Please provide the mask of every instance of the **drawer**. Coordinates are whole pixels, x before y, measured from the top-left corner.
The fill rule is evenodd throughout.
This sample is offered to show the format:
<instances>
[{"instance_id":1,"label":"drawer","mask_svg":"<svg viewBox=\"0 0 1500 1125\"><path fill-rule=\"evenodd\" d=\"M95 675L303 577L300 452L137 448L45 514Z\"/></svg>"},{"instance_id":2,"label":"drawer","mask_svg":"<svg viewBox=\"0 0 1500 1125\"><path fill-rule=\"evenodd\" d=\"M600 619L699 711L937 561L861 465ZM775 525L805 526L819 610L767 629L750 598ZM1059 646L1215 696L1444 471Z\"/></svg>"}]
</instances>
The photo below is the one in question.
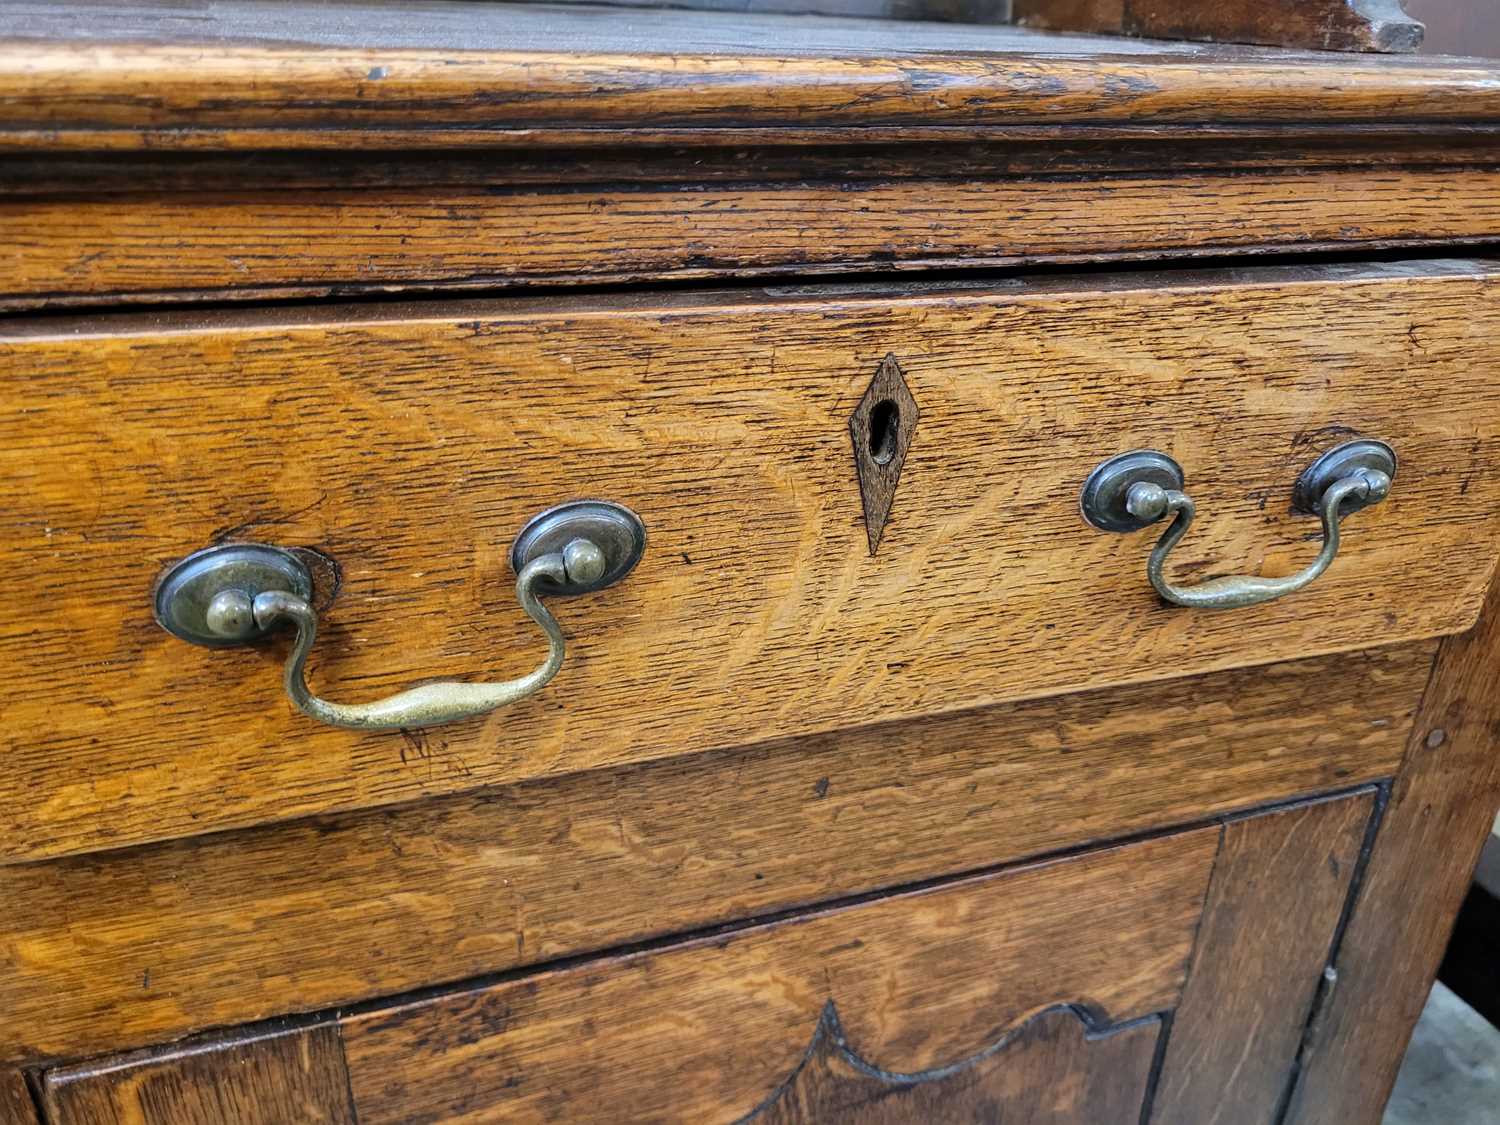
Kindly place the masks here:
<instances>
[{"instance_id":1,"label":"drawer","mask_svg":"<svg viewBox=\"0 0 1500 1125\"><path fill-rule=\"evenodd\" d=\"M870 723L1438 636L1469 627L1494 563L1500 309L1488 264L1456 262L1069 279L952 290L823 290L272 311L18 323L4 329L0 469L10 486L2 550L12 586L3 632L11 781L0 798L6 856L41 858ZM562 672L544 691L480 719L418 731L358 734L295 713L280 691L286 639L223 651L184 644L153 623L152 585L166 566L205 545L249 540L317 552L321 631L310 662L315 688L333 699L369 699L432 677L508 678L532 670L546 646L513 597L507 548L535 512L583 496L623 503L643 518L650 540L638 568L613 588L553 604L570 641ZM1319 453L1354 435L1390 442L1401 463L1389 500L1346 519L1343 549L1325 576L1292 597L1228 612L1164 606L1145 580L1154 532L1107 534L1079 518L1079 488L1097 463L1124 450L1155 446L1182 464L1201 515L1168 566L1179 582L1230 572L1290 574L1316 554L1318 520L1291 511L1292 482ZM886 403L900 471L869 469L882 450L874 397ZM891 501L878 545L865 515Z\"/></svg>"},{"instance_id":2,"label":"drawer","mask_svg":"<svg viewBox=\"0 0 1500 1125\"><path fill-rule=\"evenodd\" d=\"M1286 1084L1374 802L1368 791L1040 864L1005 870L504 980L463 985L305 1024L256 1028L173 1047L54 1068L41 1076L41 1096L55 1125L83 1122L335 1121L386 1122L482 1121L897 1122L992 1119L1083 1123L1141 1121L1154 1085L1154 1120L1201 1122L1204 1108L1227 1098L1254 1120L1269 1119Z\"/></svg>"},{"instance_id":3,"label":"drawer","mask_svg":"<svg viewBox=\"0 0 1500 1125\"><path fill-rule=\"evenodd\" d=\"M1263 167L1289 160L1285 138L1258 162L1242 140L1234 152L1249 168L1162 170L1173 155L1157 148L1067 170L1070 152L1032 154L1047 176L1016 176L1011 166L1028 158L1011 153L979 177L942 178L943 153L923 152L915 172L874 162L857 188L847 182L850 155L748 153L762 177L790 163L792 183L743 185L746 152L697 149L685 170L638 155L571 168L551 156L534 169L513 158L503 166L522 183L495 185L501 166L424 152L417 174L444 177L419 189L355 183L368 177L369 153L289 160L265 153L202 173L177 163L164 175L147 165L122 178L118 162L71 164L76 181L54 198L8 197L0 168L0 243L24 247L0 280L0 306L283 297L424 289L681 279L743 275L887 272L895 261L907 268L967 268L1120 257L1247 254L1393 242L1459 243L1489 237L1500 222L1500 175L1491 167L1452 167L1461 137L1433 141L1432 167ZM586 182L555 186L524 182L528 178L584 177ZM286 183L312 178L312 186L288 191ZM55 158L39 162L50 177L60 164ZM688 183L642 183L678 175ZM124 191L106 193L117 176Z\"/></svg>"}]
</instances>

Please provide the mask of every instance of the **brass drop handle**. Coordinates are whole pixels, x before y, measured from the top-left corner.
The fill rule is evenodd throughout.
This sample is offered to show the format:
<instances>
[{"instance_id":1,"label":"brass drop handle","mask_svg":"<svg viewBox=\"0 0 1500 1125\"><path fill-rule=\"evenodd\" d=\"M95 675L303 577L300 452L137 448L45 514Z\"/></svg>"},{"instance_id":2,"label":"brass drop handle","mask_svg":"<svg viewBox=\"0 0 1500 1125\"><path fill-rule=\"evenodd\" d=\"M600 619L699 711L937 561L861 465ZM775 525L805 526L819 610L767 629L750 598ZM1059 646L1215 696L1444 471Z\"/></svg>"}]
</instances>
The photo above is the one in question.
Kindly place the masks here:
<instances>
[{"instance_id":1,"label":"brass drop handle","mask_svg":"<svg viewBox=\"0 0 1500 1125\"><path fill-rule=\"evenodd\" d=\"M318 617L312 604L312 575L300 557L281 548L260 544L222 545L194 553L171 567L158 584L154 603L158 621L172 634L199 645L221 647L251 643L285 622L297 630L283 676L285 692L298 711L331 726L368 731L384 731L432 726L471 718L535 694L555 677L565 661L565 637L541 596L571 596L608 587L627 575L645 551L645 528L638 515L619 505L597 501L578 501L546 511L528 523L512 546L511 561L517 573L516 592L520 606L547 636L548 652L538 667L525 675L503 682L432 682L375 701L357 704L335 703L313 694L305 679L305 664L317 635Z\"/></svg>"},{"instance_id":2,"label":"brass drop handle","mask_svg":"<svg viewBox=\"0 0 1500 1125\"><path fill-rule=\"evenodd\" d=\"M1147 564L1147 578L1163 599L1178 606L1205 608L1236 608L1268 602L1301 589L1325 573L1339 551L1341 521L1357 510L1380 502L1388 495L1396 470L1396 455L1385 442L1360 440L1343 444L1320 457L1299 476L1293 494L1293 507L1322 517L1323 544L1316 558L1300 572L1286 577L1228 576L1187 587L1173 585L1164 574L1167 558L1193 522L1196 506L1185 492L1183 471L1171 457L1153 450L1137 450L1111 458L1097 466L1084 485L1081 504L1085 520L1104 531L1130 532L1174 516L1152 551Z\"/></svg>"}]
</instances>

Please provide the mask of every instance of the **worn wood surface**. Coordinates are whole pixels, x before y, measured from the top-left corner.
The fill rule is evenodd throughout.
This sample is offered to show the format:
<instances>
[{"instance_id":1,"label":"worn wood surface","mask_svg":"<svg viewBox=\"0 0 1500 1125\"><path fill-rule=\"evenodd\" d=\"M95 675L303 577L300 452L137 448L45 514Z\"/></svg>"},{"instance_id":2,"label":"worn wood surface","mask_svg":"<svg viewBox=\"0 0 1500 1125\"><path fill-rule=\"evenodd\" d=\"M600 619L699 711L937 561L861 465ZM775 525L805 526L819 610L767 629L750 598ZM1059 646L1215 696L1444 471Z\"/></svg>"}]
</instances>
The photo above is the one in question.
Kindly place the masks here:
<instances>
[{"instance_id":1,"label":"worn wood surface","mask_svg":"<svg viewBox=\"0 0 1500 1125\"><path fill-rule=\"evenodd\" d=\"M1175 1013L1150 1120L1156 1125L1272 1125L1290 1083L1303 1032L1348 898L1375 804L1373 790L1226 823L1182 1002Z\"/></svg>"},{"instance_id":2,"label":"worn wood surface","mask_svg":"<svg viewBox=\"0 0 1500 1125\"><path fill-rule=\"evenodd\" d=\"M44 1074L42 1094L49 1125L346 1125L355 1124L337 1026L327 1023L318 1026L224 1038L179 1048L151 1051L55 1069Z\"/></svg>"},{"instance_id":3,"label":"worn wood surface","mask_svg":"<svg viewBox=\"0 0 1500 1125\"><path fill-rule=\"evenodd\" d=\"M0 1069L0 1125L41 1125L36 1113L36 1106L28 1089L25 1076L19 1069Z\"/></svg>"},{"instance_id":4,"label":"worn wood surface","mask_svg":"<svg viewBox=\"0 0 1500 1125\"><path fill-rule=\"evenodd\" d=\"M8 904L0 941L0 1060L101 1054L284 1013L336 1006L1005 862L1391 776L1432 661L1432 642L1183 680L1165 692L1151 685L1046 700L578 775L395 808L53 862L0 867L0 899Z\"/></svg>"},{"instance_id":5,"label":"worn wood surface","mask_svg":"<svg viewBox=\"0 0 1500 1125\"><path fill-rule=\"evenodd\" d=\"M833 1006L829 1007L807 1054L787 1083L744 1119L760 1125L892 1125L942 1121L1004 1122L1025 1125L1138 1121L1142 1111L1161 1026L1160 1017L1150 1017L1111 1031L1090 1034L1084 1021L1071 1009L1053 1009L1039 1014L979 1054L956 1065L913 1075L892 1075L879 1071L849 1048Z\"/></svg>"},{"instance_id":6,"label":"worn wood surface","mask_svg":"<svg viewBox=\"0 0 1500 1125\"><path fill-rule=\"evenodd\" d=\"M879 19L952 21L981 24L1002 24L1008 22L1011 0L752 0L687 0L674 6L681 8L715 12L782 12L798 14ZM659 0L604 0L610 7L655 8L660 6ZM589 3L593 0L560 0L561 3Z\"/></svg>"},{"instance_id":7,"label":"worn wood surface","mask_svg":"<svg viewBox=\"0 0 1500 1125\"><path fill-rule=\"evenodd\" d=\"M1197 0L1014 0L1013 14L1017 21L1036 28L1232 43L1246 43L1340 51L1413 52L1422 44L1423 24L1407 14L1402 0L1217 0L1212 4Z\"/></svg>"},{"instance_id":8,"label":"worn wood surface","mask_svg":"<svg viewBox=\"0 0 1500 1125\"><path fill-rule=\"evenodd\" d=\"M1127 0L1127 29L1130 33L1163 38L1256 43L1339 51L1413 52L1422 44L1424 26L1406 13L1403 0L1231 0L1210 4L1186 0Z\"/></svg>"},{"instance_id":9,"label":"worn wood surface","mask_svg":"<svg viewBox=\"0 0 1500 1125\"><path fill-rule=\"evenodd\" d=\"M954 181L914 180L641 187L611 184L524 190L444 186L272 192L158 193L102 198L23 198L0 202L0 301L59 296L168 295L203 289L264 297L288 288L360 293L400 285L484 286L505 283L702 277L748 273L914 269L1152 255L1183 256L1290 248L1449 243L1491 238L1500 227L1500 174L1489 168L1412 169L1364 167L1215 174L1098 174Z\"/></svg>"},{"instance_id":10,"label":"worn wood surface","mask_svg":"<svg viewBox=\"0 0 1500 1125\"><path fill-rule=\"evenodd\" d=\"M864 184L918 180L937 190L944 184L1054 177L1059 192L1091 175L1162 181L1203 173L1381 169L1411 171L1441 167L1454 172L1500 164L1500 127L1455 123L1426 123L1417 130L1377 125L1320 125L1294 137L1279 125L1237 128L1227 137L1205 128L1184 136L1150 133L1138 138L1106 136L1069 139L1055 134L1007 141L914 140L904 143L824 145L649 146L626 143L561 153L543 148L502 151L424 150L418 154L372 151L200 152L194 151L13 153L0 163L0 198L39 200L66 194L77 202L147 196L175 199L289 195L323 199L330 191L360 189L364 201L390 190L438 196L500 194L569 186L592 192L629 183L645 189L673 185L686 193L709 186Z\"/></svg>"},{"instance_id":11,"label":"worn wood surface","mask_svg":"<svg viewBox=\"0 0 1500 1125\"><path fill-rule=\"evenodd\" d=\"M1489 375L1500 344L1500 298L1484 263L1415 264L1073 280L897 297L854 291L601 299L596 302L265 311L209 318L10 322L1 354L0 471L12 485L0 522L15 608L4 636L10 783L0 796L0 838L10 859L76 852L978 705L1430 637L1469 626L1494 563L1500 399ZM408 736L337 731L298 716L280 694L283 641L247 650L194 649L154 625L149 590L160 566L214 541L257 540L322 550L343 572L311 662L314 686L333 699L372 698L427 677L513 677L538 660L538 632L514 604L505 550L526 519L551 504L587 494L624 502L643 515L652 539L643 564L620 586L558 607L571 649L561 676L540 695L479 720ZM1389 501L1346 521L1345 548L1327 576L1297 596L1228 615L1163 607L1143 577L1152 535L1116 536L1087 527L1076 511L1079 485L1098 461L1130 447L1159 446L1183 463L1202 516L1170 567L1178 579L1228 572L1288 573L1311 557L1316 520L1288 512L1292 482L1317 453L1357 432L1391 441L1403 464ZM878 557L869 556L846 421L886 353L895 353L922 413ZM43 633L29 615L49 606Z\"/></svg>"},{"instance_id":12,"label":"worn wood surface","mask_svg":"<svg viewBox=\"0 0 1500 1125\"><path fill-rule=\"evenodd\" d=\"M616 13L519 5L403 4L283 5L243 1L208 5L185 21L178 4L134 5L123 15L84 5L8 4L0 18L0 104L6 106L0 144L19 148L262 147L396 147L621 143L623 130L643 139L715 138L737 143L758 135L823 144L831 137L931 134L952 127L1009 130L1037 125L1133 126L1140 129L1255 123L1494 121L1500 116L1495 64L1055 37L1021 30L763 15L660 12Z\"/></svg>"},{"instance_id":13,"label":"worn wood surface","mask_svg":"<svg viewBox=\"0 0 1500 1125\"><path fill-rule=\"evenodd\" d=\"M1380 1120L1412 1030L1420 1014L1500 799L1500 588L1491 591L1478 627L1442 646L1358 892L1355 909L1334 961L1336 984L1312 1023L1304 1046L1301 1078L1294 1092L1287 1125L1373 1125Z\"/></svg>"},{"instance_id":14,"label":"worn wood surface","mask_svg":"<svg viewBox=\"0 0 1500 1125\"><path fill-rule=\"evenodd\" d=\"M461 1116L517 1121L640 1118L701 1123L734 1120L756 1108L796 1073L828 1004L834 1005L851 1051L886 1072L915 1073L969 1059L1045 1008L1078 1002L1096 1022L1117 1023L1171 1008L1178 995L1220 832L1211 828L750 929L693 943L428 999L343 1020L343 1032L355 1105L363 1125Z\"/></svg>"}]
</instances>

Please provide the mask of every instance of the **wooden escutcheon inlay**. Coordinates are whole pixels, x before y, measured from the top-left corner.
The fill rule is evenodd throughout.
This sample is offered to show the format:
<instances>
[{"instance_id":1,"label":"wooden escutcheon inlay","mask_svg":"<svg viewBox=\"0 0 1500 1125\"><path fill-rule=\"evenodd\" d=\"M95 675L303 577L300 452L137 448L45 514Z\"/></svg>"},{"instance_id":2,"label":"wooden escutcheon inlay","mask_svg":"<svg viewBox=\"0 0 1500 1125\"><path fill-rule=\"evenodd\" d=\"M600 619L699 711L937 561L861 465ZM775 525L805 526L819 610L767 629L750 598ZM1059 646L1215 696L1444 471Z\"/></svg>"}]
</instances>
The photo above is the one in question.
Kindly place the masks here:
<instances>
[{"instance_id":1,"label":"wooden escutcheon inlay","mask_svg":"<svg viewBox=\"0 0 1500 1125\"><path fill-rule=\"evenodd\" d=\"M894 354L887 354L849 421L849 425L870 553L876 553L893 505L896 491L919 418L919 408Z\"/></svg>"}]
</instances>

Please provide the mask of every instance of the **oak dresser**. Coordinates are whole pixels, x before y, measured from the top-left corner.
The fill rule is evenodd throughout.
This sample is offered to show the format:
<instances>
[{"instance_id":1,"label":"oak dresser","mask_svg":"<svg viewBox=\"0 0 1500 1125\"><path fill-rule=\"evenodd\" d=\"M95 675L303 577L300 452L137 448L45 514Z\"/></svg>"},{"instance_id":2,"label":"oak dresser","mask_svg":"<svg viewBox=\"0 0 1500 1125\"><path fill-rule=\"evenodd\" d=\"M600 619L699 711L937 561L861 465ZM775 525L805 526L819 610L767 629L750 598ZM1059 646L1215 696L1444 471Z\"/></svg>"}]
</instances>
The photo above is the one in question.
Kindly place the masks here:
<instances>
[{"instance_id":1,"label":"oak dresser","mask_svg":"<svg viewBox=\"0 0 1500 1125\"><path fill-rule=\"evenodd\" d=\"M1500 797L1500 293L1500 64L1389 53L1415 41L1394 0L1220 3L1189 27L1135 8L1016 1L1024 26L451 2L12 3L0 11L0 552L5 785L0 788L0 1120L6 1125L479 1121L1375 1124Z\"/></svg>"}]
</instances>

